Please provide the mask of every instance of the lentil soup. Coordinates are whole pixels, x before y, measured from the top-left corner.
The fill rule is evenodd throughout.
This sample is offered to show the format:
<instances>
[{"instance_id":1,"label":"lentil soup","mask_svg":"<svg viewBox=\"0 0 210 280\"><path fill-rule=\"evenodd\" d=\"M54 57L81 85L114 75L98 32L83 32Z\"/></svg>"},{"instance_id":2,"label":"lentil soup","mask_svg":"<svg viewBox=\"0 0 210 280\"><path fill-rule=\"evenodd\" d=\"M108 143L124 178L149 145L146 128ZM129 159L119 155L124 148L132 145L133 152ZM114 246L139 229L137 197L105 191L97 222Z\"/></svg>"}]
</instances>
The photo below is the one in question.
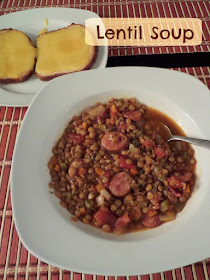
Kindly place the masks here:
<instances>
[{"instance_id":1,"label":"lentil soup","mask_svg":"<svg viewBox=\"0 0 210 280\"><path fill-rule=\"evenodd\" d=\"M60 200L61 206L66 208L73 215L72 219L101 228L104 232L112 232L118 234L160 226L162 223L174 220L177 214L182 211L192 193L195 182L195 173L196 161L194 157L194 151L189 144L178 141L174 141L167 143L162 128L157 121L164 123L169 127L173 134L184 135L183 131L175 122L165 115L140 103L134 98L128 99L112 99L105 104L98 103L94 106L82 112L81 116L74 116L52 150L53 155L48 164L51 177L49 186Z\"/></svg>"}]
</instances>

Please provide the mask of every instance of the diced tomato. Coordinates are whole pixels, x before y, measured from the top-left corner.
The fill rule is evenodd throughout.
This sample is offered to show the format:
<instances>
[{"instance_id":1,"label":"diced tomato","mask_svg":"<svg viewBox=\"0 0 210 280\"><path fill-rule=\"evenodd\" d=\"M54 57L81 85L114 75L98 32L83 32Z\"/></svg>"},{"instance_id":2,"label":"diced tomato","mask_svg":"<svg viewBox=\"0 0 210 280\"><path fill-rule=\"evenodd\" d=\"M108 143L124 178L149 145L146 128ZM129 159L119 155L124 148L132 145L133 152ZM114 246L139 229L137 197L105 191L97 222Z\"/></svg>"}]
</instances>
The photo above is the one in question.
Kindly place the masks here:
<instances>
[{"instance_id":1,"label":"diced tomato","mask_svg":"<svg viewBox=\"0 0 210 280\"><path fill-rule=\"evenodd\" d=\"M155 147L155 146L154 142L147 139L145 140L144 141L144 146L147 147Z\"/></svg>"},{"instance_id":2,"label":"diced tomato","mask_svg":"<svg viewBox=\"0 0 210 280\"><path fill-rule=\"evenodd\" d=\"M168 182L170 187L174 189L184 188L182 187L186 186L186 184L182 182L178 179L178 177L171 176L171 177L167 179Z\"/></svg>"},{"instance_id":3,"label":"diced tomato","mask_svg":"<svg viewBox=\"0 0 210 280\"><path fill-rule=\"evenodd\" d=\"M94 215L94 217L98 223L102 226L102 225L109 224L110 226L114 226L116 219L116 218L113 213L109 210L101 210L97 211Z\"/></svg>"},{"instance_id":4,"label":"diced tomato","mask_svg":"<svg viewBox=\"0 0 210 280\"><path fill-rule=\"evenodd\" d=\"M182 182L188 182L192 177L192 173L190 172L186 172L185 174L175 177Z\"/></svg>"},{"instance_id":5,"label":"diced tomato","mask_svg":"<svg viewBox=\"0 0 210 280\"><path fill-rule=\"evenodd\" d=\"M176 197L181 197L181 193L177 192L171 187L169 185L169 191Z\"/></svg>"},{"instance_id":6,"label":"diced tomato","mask_svg":"<svg viewBox=\"0 0 210 280\"><path fill-rule=\"evenodd\" d=\"M139 121L142 117L142 115L140 111L136 110L137 111L128 111L123 113L124 117L130 119L134 121Z\"/></svg>"},{"instance_id":7,"label":"diced tomato","mask_svg":"<svg viewBox=\"0 0 210 280\"><path fill-rule=\"evenodd\" d=\"M166 155L164 149L158 146L159 147L155 147L154 150L157 157L162 158Z\"/></svg>"},{"instance_id":8,"label":"diced tomato","mask_svg":"<svg viewBox=\"0 0 210 280\"><path fill-rule=\"evenodd\" d=\"M84 136L76 133L70 132L72 133L69 133L68 141L75 144L81 144L84 140Z\"/></svg>"},{"instance_id":9,"label":"diced tomato","mask_svg":"<svg viewBox=\"0 0 210 280\"><path fill-rule=\"evenodd\" d=\"M135 169L136 169L136 165L132 163L131 164L127 163L126 162L126 161L128 158L124 156L120 156L119 161L119 165L121 168L132 169L130 168Z\"/></svg>"},{"instance_id":10,"label":"diced tomato","mask_svg":"<svg viewBox=\"0 0 210 280\"><path fill-rule=\"evenodd\" d=\"M118 125L118 128L121 129L125 130L129 127L128 126L127 124L122 124Z\"/></svg>"},{"instance_id":11,"label":"diced tomato","mask_svg":"<svg viewBox=\"0 0 210 280\"><path fill-rule=\"evenodd\" d=\"M117 221L115 223L115 227L119 229L125 228L130 221L130 219L128 215L126 214L123 215L117 219Z\"/></svg>"},{"instance_id":12,"label":"diced tomato","mask_svg":"<svg viewBox=\"0 0 210 280\"><path fill-rule=\"evenodd\" d=\"M160 220L159 216L157 215L151 217L147 214L145 214L142 219L141 221L143 225L147 227L152 228L156 227L162 224L162 222Z\"/></svg>"},{"instance_id":13,"label":"diced tomato","mask_svg":"<svg viewBox=\"0 0 210 280\"><path fill-rule=\"evenodd\" d=\"M166 180L168 181L168 182L170 186L173 186L171 187L178 185L180 182L178 179L173 176L172 176Z\"/></svg>"}]
</instances>

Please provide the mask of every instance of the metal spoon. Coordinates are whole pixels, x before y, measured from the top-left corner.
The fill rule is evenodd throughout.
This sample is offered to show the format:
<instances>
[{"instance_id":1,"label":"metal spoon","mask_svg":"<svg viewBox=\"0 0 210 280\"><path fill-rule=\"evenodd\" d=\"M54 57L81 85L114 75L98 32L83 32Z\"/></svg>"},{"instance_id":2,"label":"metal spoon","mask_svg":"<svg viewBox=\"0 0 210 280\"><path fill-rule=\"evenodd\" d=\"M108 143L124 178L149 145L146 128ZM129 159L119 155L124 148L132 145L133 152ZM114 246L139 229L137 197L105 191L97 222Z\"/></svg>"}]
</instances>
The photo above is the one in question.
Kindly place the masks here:
<instances>
[{"instance_id":1,"label":"metal spoon","mask_svg":"<svg viewBox=\"0 0 210 280\"><path fill-rule=\"evenodd\" d=\"M166 130L164 132L165 140L168 142L175 140L178 140L186 142L199 146L209 149L210 149L210 140L206 140L194 138L182 136L177 135L173 135L170 130L169 127L162 123L157 121L158 125L161 126L161 131L162 129ZM168 135L168 136L165 135L169 134Z\"/></svg>"}]
</instances>

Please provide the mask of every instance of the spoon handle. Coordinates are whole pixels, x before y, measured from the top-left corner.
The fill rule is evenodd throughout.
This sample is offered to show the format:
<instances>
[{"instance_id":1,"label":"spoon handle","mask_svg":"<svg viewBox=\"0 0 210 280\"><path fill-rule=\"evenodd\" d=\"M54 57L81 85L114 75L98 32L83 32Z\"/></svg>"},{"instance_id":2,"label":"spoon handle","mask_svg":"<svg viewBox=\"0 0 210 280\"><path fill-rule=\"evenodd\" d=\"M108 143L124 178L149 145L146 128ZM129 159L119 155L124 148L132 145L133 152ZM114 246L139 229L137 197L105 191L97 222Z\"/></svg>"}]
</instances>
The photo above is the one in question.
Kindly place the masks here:
<instances>
[{"instance_id":1,"label":"spoon handle","mask_svg":"<svg viewBox=\"0 0 210 280\"><path fill-rule=\"evenodd\" d=\"M179 140L193 144L199 146L209 149L210 149L210 140L205 140L194 138L187 137L174 135L167 141L175 140Z\"/></svg>"}]
</instances>

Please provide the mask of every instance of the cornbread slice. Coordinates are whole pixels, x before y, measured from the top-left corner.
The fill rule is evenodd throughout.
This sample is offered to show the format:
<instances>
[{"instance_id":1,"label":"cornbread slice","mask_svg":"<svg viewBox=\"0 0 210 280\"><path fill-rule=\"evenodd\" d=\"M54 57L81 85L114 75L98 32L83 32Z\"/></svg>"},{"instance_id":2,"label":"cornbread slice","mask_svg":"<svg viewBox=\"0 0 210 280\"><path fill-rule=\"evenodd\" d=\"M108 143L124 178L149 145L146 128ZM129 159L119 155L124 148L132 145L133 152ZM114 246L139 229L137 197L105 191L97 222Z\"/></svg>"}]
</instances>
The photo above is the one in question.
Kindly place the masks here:
<instances>
[{"instance_id":1,"label":"cornbread slice","mask_svg":"<svg viewBox=\"0 0 210 280\"><path fill-rule=\"evenodd\" d=\"M37 47L38 51L37 60L35 71L38 77L42 80L50 80L55 77L66 74L79 71L84 70L90 69L95 60L97 53L97 47L93 46L90 46L85 43L85 26L77 24L73 24L65 28L60 29L56 31L47 32L38 36L37 41Z\"/></svg>"},{"instance_id":2,"label":"cornbread slice","mask_svg":"<svg viewBox=\"0 0 210 280\"><path fill-rule=\"evenodd\" d=\"M11 29L2 29L0 32L0 83L17 83L22 82L28 79L32 75L34 71L34 67L36 60L36 49L33 45L33 43L27 35L23 32L17 30Z\"/></svg>"}]
</instances>

